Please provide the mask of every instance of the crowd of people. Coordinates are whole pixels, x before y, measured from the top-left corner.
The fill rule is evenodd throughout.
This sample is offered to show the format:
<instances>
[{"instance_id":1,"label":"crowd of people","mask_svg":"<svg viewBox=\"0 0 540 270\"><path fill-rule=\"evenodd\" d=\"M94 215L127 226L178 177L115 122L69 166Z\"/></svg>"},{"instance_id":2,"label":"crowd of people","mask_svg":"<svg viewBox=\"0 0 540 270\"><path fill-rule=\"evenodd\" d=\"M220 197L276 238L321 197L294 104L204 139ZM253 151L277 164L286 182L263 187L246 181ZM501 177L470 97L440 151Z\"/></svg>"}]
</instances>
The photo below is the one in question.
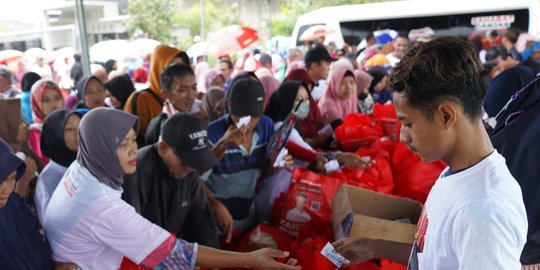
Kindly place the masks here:
<instances>
[{"instance_id":1,"label":"crowd of people","mask_svg":"<svg viewBox=\"0 0 540 270\"><path fill-rule=\"evenodd\" d=\"M364 48L335 50L320 43L312 45L305 53L300 48L290 49L284 69L276 68L274 56L258 51L236 60L222 55L212 68L202 56L194 62L185 52L167 45L158 45L142 67L126 72L119 72L113 59L91 75L83 75L79 56L71 69L69 82L54 80L49 67L24 73L18 83L7 66L0 69L0 269L130 269L161 268L180 269L238 267L261 269L301 269L291 252L268 248L236 251L233 244L262 223L272 223L275 201L289 189L293 170L301 168L325 176L332 161L345 170L368 169L375 161L343 148L334 133L351 114L372 115L377 105L393 106L402 125L399 139L426 163L442 159L448 166L435 181L418 224L417 240L407 245L372 239L342 239L334 243L336 250L354 263L383 258L409 265L409 269L521 269L540 269L539 167L535 164L538 145L540 43L529 43L521 53L515 48L520 32L511 27L500 36L492 30L482 40L465 40L455 37L434 37L432 31L422 36L367 36ZM303 193L295 197L295 206L287 212L287 218L303 224L312 219Z\"/></svg>"}]
</instances>

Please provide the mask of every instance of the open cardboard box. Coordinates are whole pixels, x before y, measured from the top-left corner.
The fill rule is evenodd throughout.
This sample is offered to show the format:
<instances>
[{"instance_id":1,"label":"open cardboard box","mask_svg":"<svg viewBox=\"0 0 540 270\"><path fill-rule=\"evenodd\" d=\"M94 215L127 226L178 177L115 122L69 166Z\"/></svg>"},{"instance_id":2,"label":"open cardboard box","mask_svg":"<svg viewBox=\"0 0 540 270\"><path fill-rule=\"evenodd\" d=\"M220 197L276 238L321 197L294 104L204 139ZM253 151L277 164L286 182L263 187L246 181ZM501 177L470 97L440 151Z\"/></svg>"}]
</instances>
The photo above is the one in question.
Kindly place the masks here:
<instances>
[{"instance_id":1,"label":"open cardboard box","mask_svg":"<svg viewBox=\"0 0 540 270\"><path fill-rule=\"evenodd\" d=\"M344 237L378 239L402 243L413 243L416 230L416 225L420 217L423 207L421 203L411 200L388 195L357 187L348 185L342 185L338 191L332 202L332 223L336 239L339 239ZM402 223L402 219L410 220L410 223Z\"/></svg>"}]
</instances>

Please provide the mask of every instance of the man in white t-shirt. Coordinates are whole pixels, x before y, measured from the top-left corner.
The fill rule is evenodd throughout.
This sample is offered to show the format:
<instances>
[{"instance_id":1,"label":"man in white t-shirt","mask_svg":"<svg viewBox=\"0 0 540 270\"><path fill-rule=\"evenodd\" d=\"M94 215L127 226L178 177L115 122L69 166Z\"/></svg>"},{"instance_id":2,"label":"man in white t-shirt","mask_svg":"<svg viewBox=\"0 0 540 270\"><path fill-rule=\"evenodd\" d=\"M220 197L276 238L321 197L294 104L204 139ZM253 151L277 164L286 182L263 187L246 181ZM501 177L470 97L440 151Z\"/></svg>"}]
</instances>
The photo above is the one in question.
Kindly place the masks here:
<instances>
[{"instance_id":1,"label":"man in white t-shirt","mask_svg":"<svg viewBox=\"0 0 540 270\"><path fill-rule=\"evenodd\" d=\"M528 224L520 187L507 168L505 160L493 147L481 120L483 100L486 94L487 83L482 74L482 65L474 48L458 37L442 37L411 49L393 71L391 81L398 118L402 121L401 140L426 163L441 159L448 164L431 190L418 224L416 238L411 252L410 244L402 244L380 240L362 239L342 239L334 244L339 252L354 262L359 262L375 258L385 258L407 264L409 270L468 269L521 269L520 255L525 243Z\"/></svg>"},{"instance_id":2,"label":"man in white t-shirt","mask_svg":"<svg viewBox=\"0 0 540 270\"><path fill-rule=\"evenodd\" d=\"M392 44L393 48L393 52L389 54L387 54L387 58L389 61L392 67L395 67L396 65L406 53L409 45L409 40L407 36L399 34L393 42Z\"/></svg>"}]
</instances>

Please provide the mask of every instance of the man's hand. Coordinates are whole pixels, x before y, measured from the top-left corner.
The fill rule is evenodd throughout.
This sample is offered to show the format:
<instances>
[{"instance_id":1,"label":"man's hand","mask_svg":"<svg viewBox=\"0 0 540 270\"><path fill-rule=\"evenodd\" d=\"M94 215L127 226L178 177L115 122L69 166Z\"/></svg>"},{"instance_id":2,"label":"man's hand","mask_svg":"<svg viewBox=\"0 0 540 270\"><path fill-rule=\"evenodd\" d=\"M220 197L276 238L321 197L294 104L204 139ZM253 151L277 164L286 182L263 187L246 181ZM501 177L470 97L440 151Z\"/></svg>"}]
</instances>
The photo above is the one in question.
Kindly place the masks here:
<instances>
[{"instance_id":1,"label":"man's hand","mask_svg":"<svg viewBox=\"0 0 540 270\"><path fill-rule=\"evenodd\" d=\"M224 234L225 232L226 239L226 243L229 243L231 241L233 229L233 219L229 211L228 210L219 200L216 199L212 201L212 207L213 211L218 223L218 225L221 229Z\"/></svg>"},{"instance_id":2,"label":"man's hand","mask_svg":"<svg viewBox=\"0 0 540 270\"><path fill-rule=\"evenodd\" d=\"M76 265L72 263L69 263L55 262L53 268L55 270L80 270L83 268L81 268Z\"/></svg>"},{"instance_id":3,"label":"man's hand","mask_svg":"<svg viewBox=\"0 0 540 270\"><path fill-rule=\"evenodd\" d=\"M248 126L244 126L241 128L237 128L235 124L231 125L230 125L225 134L224 134L222 139L227 146L239 146L243 143L244 143L247 137L246 134L248 130Z\"/></svg>"},{"instance_id":4,"label":"man's hand","mask_svg":"<svg viewBox=\"0 0 540 270\"><path fill-rule=\"evenodd\" d=\"M289 259L285 265L274 260L274 258L285 258L289 256L289 252L286 252L268 248L264 248L248 253L247 259L247 263L250 268L270 270L297 270L301 269L301 266L296 266L297 262L295 259Z\"/></svg>"},{"instance_id":5,"label":"man's hand","mask_svg":"<svg viewBox=\"0 0 540 270\"><path fill-rule=\"evenodd\" d=\"M341 165L347 167L347 168L352 170L361 168L364 169L368 168L372 166L373 160L366 158L362 158L356 154L352 153L343 152L336 155L336 159L340 164Z\"/></svg>"},{"instance_id":6,"label":"man's hand","mask_svg":"<svg viewBox=\"0 0 540 270\"><path fill-rule=\"evenodd\" d=\"M324 165L329 162L329 161L325 155L323 154L319 154L316 156L315 163L315 169L320 173L326 173L326 170Z\"/></svg>"},{"instance_id":7,"label":"man's hand","mask_svg":"<svg viewBox=\"0 0 540 270\"><path fill-rule=\"evenodd\" d=\"M344 238L332 243L332 244L337 252L349 260L353 264L365 262L370 260L376 258L376 248L375 240L368 239L362 238L358 239Z\"/></svg>"}]
</instances>

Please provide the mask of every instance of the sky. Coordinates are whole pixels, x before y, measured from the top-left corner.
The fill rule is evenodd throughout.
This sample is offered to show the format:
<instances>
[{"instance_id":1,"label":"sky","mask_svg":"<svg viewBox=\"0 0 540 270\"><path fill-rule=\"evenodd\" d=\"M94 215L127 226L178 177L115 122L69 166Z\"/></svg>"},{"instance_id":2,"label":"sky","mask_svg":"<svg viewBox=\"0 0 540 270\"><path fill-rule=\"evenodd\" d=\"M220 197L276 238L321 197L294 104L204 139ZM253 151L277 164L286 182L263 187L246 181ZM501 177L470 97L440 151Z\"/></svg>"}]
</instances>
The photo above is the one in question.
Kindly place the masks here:
<instances>
[{"instance_id":1,"label":"sky","mask_svg":"<svg viewBox=\"0 0 540 270\"><path fill-rule=\"evenodd\" d=\"M41 20L41 11L44 6L49 5L53 5L59 3L65 2L65 0L0 0L0 17L2 21L11 21L32 22Z\"/></svg>"}]
</instances>

